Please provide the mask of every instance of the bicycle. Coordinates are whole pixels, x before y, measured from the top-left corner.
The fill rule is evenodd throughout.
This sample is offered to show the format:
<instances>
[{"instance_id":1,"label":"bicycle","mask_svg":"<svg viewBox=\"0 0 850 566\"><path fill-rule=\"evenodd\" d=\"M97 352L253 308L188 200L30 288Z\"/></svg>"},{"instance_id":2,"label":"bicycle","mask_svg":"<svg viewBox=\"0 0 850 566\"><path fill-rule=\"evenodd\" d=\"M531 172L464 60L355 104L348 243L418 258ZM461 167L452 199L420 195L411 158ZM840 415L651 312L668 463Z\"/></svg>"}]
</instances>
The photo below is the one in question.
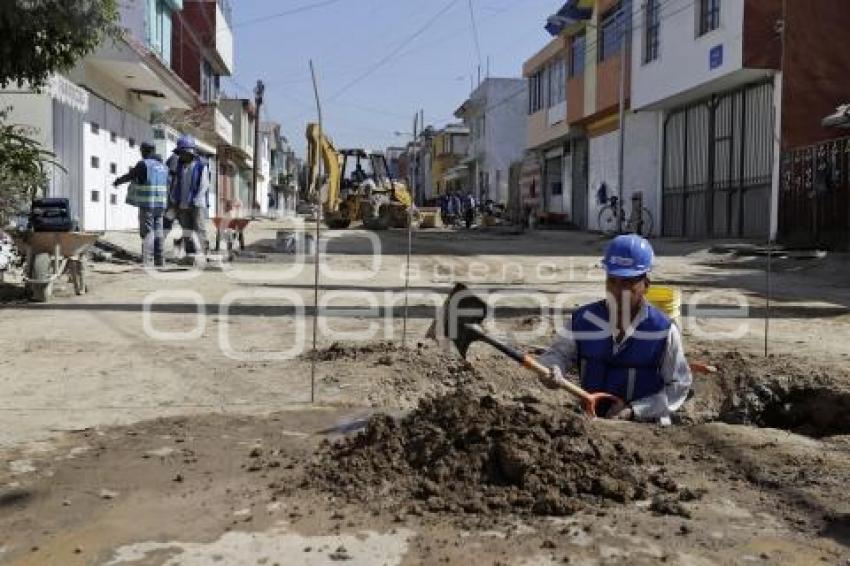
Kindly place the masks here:
<instances>
[{"instance_id":1,"label":"bicycle","mask_svg":"<svg viewBox=\"0 0 850 566\"><path fill-rule=\"evenodd\" d=\"M617 196L610 196L604 202L608 203L599 211L598 220L598 226L602 233L606 235L612 235L618 233L619 229L619 218L618 214L623 216L624 220L623 225L623 230L628 233L635 233L641 235L646 235L651 234L654 226L653 218L651 213L646 207L640 206L638 213L633 206L628 217L625 216L625 212Z\"/></svg>"}]
</instances>

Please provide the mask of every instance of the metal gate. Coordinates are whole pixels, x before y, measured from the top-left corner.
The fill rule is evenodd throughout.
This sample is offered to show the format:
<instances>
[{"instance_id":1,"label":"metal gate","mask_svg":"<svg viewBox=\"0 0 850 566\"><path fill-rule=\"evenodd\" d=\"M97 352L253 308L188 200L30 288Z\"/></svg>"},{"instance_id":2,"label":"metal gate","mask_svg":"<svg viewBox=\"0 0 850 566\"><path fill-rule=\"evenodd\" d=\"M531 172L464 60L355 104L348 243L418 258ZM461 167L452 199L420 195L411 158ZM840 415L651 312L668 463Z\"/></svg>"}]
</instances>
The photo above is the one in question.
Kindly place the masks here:
<instances>
[{"instance_id":1,"label":"metal gate","mask_svg":"<svg viewBox=\"0 0 850 566\"><path fill-rule=\"evenodd\" d=\"M662 231L665 236L708 238L741 237L754 238L767 237L769 230L774 128L773 87L771 83L761 83L711 97L671 112L664 122Z\"/></svg>"},{"instance_id":2,"label":"metal gate","mask_svg":"<svg viewBox=\"0 0 850 566\"><path fill-rule=\"evenodd\" d=\"M843 249L850 247L850 151L850 137L824 142L814 146L793 149L783 153L782 170L779 203L779 233L784 244L815 246Z\"/></svg>"}]
</instances>

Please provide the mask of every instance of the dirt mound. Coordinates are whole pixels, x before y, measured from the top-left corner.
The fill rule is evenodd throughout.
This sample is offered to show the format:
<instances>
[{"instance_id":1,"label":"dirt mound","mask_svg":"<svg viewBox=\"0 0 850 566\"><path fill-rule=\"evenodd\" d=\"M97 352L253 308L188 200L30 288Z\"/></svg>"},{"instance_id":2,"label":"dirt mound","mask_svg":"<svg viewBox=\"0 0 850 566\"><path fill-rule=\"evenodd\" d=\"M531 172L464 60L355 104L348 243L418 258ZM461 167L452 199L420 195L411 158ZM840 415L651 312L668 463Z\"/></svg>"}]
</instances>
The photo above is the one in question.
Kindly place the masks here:
<instances>
[{"instance_id":1,"label":"dirt mound","mask_svg":"<svg viewBox=\"0 0 850 566\"><path fill-rule=\"evenodd\" d=\"M513 403L500 403L490 395L476 396L464 391L422 401L416 410L400 420L384 415L373 416L364 432L325 446L308 473L307 484L339 495L374 504L387 501L406 502L408 513L418 514L422 512L511 513L542 515L567 515L587 504L610 502L624 503L662 493L675 500L678 486L661 471L649 473L638 453L597 433L596 426L578 414L565 414L561 406L556 413L529 397ZM680 504L658 505L662 512L684 514Z\"/></svg>"},{"instance_id":2,"label":"dirt mound","mask_svg":"<svg viewBox=\"0 0 850 566\"><path fill-rule=\"evenodd\" d=\"M392 342L379 342L364 344L349 344L341 342L334 342L328 348L320 349L315 352L315 358L320 362L343 360L355 360L359 357L369 356L377 354L386 354L395 353L402 349L400 346ZM310 361L314 356L314 352L308 352L301 357Z\"/></svg>"},{"instance_id":3,"label":"dirt mound","mask_svg":"<svg viewBox=\"0 0 850 566\"><path fill-rule=\"evenodd\" d=\"M699 378L694 403L693 422L718 420L731 424L751 425L782 429L814 437L850 434L850 380L847 375L837 375L834 368L828 370L800 363L797 359L782 355L765 357L728 351L716 361L719 371L717 375Z\"/></svg>"}]
</instances>

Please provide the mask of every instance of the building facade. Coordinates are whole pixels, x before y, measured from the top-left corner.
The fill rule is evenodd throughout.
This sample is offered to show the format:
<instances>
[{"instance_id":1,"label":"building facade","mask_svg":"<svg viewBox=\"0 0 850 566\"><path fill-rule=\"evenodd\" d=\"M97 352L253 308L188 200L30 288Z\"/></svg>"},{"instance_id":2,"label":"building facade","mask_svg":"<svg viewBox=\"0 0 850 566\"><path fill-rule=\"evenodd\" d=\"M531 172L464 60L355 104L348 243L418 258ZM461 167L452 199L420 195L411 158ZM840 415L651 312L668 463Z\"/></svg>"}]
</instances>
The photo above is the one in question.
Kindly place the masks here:
<instances>
[{"instance_id":1,"label":"building facade","mask_svg":"<svg viewBox=\"0 0 850 566\"><path fill-rule=\"evenodd\" d=\"M597 218L601 205L598 194L617 195L619 191L619 149L620 133L619 114L621 99L628 110L631 75L625 48L624 33L630 24L622 3L614 0L570 0L547 19L546 29L554 38L524 64L523 74L528 82L527 154L521 164L518 195L524 209L531 210L544 223L564 224L582 229L598 229ZM630 148L626 160L637 164L624 185L624 200L629 201L633 192L640 192L644 206L652 209L651 194L654 189L655 159L652 146L642 146L646 127L643 117L626 112L626 146Z\"/></svg>"},{"instance_id":2,"label":"building facade","mask_svg":"<svg viewBox=\"0 0 850 566\"><path fill-rule=\"evenodd\" d=\"M219 102L220 109L231 125L231 144L219 147L220 156L219 177L219 195L223 202L221 206L223 213L239 217L251 213L253 188L254 124L256 117L256 107L250 99L234 99L222 98ZM258 201L260 197L258 189Z\"/></svg>"},{"instance_id":3,"label":"building facade","mask_svg":"<svg viewBox=\"0 0 850 566\"><path fill-rule=\"evenodd\" d=\"M218 107L218 76L231 73L233 64L233 42L229 21L229 9L224 0L141 0L119 3L119 25L125 30L121 39L105 41L62 76L54 75L44 93L35 93L25 89L6 89L0 93L0 101L14 108L12 118L22 124L34 126L37 138L56 155L63 168L51 167L47 195L68 197L82 230L135 230L138 226L137 210L125 203L127 186L113 187L113 181L128 171L140 158L139 147L142 141L153 141L162 158L167 160L179 135L192 134L197 138L200 152L208 158L213 170L226 165L218 163L218 147L231 143L232 127ZM218 191L214 186L210 201L210 215L217 215Z\"/></svg>"},{"instance_id":4,"label":"building facade","mask_svg":"<svg viewBox=\"0 0 850 566\"><path fill-rule=\"evenodd\" d=\"M524 139L516 134L526 128L526 81L522 79L506 78L487 78L471 93L469 98L456 110L455 117L459 118L470 131L470 140L467 155L458 166L464 166L473 194L482 202L490 200L506 205L508 198L509 169L513 163L522 159L525 148Z\"/></svg>"},{"instance_id":5,"label":"building facade","mask_svg":"<svg viewBox=\"0 0 850 566\"><path fill-rule=\"evenodd\" d=\"M12 118L21 123L34 126L43 145L55 153L64 170L53 168L47 192L50 196L67 197L82 230L134 230L138 225L137 210L125 203L127 186L113 187L113 181L128 171L140 158L139 146L142 141L154 139L152 124L158 115L170 108L191 109L198 103L197 95L171 68L171 23L175 12L183 8L181 0L150 1L119 4L120 24L125 30L121 39L105 41L63 76L55 75L45 93L36 93L23 89L2 91L1 100L15 109Z\"/></svg>"},{"instance_id":6,"label":"building facade","mask_svg":"<svg viewBox=\"0 0 850 566\"><path fill-rule=\"evenodd\" d=\"M700 0L691 3L675 0L664 4L651 0L643 5L634 4L632 17L645 25L632 38L632 107L650 121L645 139L655 140L659 157L657 208L662 234L670 236L767 238L775 221L774 190L778 179L777 158L780 123L775 108L779 108L781 39L775 33L777 22L781 21L781 2L752 2L745 0Z\"/></svg>"},{"instance_id":7,"label":"building facade","mask_svg":"<svg viewBox=\"0 0 850 566\"><path fill-rule=\"evenodd\" d=\"M468 176L465 172L465 168L459 168L460 162L468 155L470 133L469 128L461 124L450 124L434 133L431 143L431 153L433 157L431 161L431 176L433 180L435 197L454 191L466 192L472 189L468 184Z\"/></svg>"}]
</instances>

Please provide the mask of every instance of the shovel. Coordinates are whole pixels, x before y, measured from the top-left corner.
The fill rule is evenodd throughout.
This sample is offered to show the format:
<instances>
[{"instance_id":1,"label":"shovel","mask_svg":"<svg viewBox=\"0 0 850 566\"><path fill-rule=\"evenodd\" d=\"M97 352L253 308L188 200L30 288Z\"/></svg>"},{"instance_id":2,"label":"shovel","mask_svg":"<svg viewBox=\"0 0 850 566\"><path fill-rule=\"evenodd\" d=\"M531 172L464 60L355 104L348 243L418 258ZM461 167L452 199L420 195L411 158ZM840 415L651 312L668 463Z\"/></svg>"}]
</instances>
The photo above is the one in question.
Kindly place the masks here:
<instances>
[{"instance_id":1,"label":"shovel","mask_svg":"<svg viewBox=\"0 0 850 566\"><path fill-rule=\"evenodd\" d=\"M473 293L464 285L459 283L453 288L428 333L430 338L437 338L436 330L439 325L444 337L449 338L454 344L461 356L465 359L470 345L476 341L485 342L539 376L552 378L552 371L538 362L534 358L487 334L480 325L487 316L487 304ZM580 401L586 414L591 417L597 417L599 413L598 408L606 410L614 404L622 404L622 400L615 396L605 393L589 393L577 385L565 379L556 382L559 387L568 391Z\"/></svg>"}]
</instances>

